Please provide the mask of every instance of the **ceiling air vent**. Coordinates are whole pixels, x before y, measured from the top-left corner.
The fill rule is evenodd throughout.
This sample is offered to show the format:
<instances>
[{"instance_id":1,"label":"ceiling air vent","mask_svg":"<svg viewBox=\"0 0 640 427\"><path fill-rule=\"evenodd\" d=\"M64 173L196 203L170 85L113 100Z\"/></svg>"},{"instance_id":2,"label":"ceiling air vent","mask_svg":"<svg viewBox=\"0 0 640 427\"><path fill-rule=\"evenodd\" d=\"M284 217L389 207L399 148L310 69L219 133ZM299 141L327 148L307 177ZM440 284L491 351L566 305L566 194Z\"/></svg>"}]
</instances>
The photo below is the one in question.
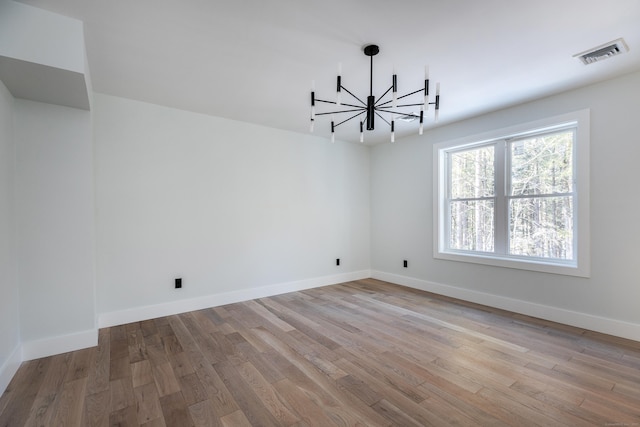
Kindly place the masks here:
<instances>
[{"instance_id":1,"label":"ceiling air vent","mask_svg":"<svg viewBox=\"0 0 640 427\"><path fill-rule=\"evenodd\" d=\"M398 119L407 122L412 122L419 118L419 113L417 113L411 112L411 113L398 117Z\"/></svg>"},{"instance_id":2,"label":"ceiling air vent","mask_svg":"<svg viewBox=\"0 0 640 427\"><path fill-rule=\"evenodd\" d=\"M573 56L577 57L586 65L601 61L628 51L628 47L622 38L610 42L599 46Z\"/></svg>"}]
</instances>

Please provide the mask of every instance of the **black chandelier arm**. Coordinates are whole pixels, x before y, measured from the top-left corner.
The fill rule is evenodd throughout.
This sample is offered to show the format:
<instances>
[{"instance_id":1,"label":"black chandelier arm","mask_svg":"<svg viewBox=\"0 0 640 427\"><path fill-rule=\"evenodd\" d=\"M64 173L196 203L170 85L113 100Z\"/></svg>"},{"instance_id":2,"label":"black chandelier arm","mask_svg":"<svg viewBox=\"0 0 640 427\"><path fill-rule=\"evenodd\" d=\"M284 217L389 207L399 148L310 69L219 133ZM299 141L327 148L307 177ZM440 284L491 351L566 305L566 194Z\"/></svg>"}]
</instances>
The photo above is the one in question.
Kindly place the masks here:
<instances>
[{"instance_id":1,"label":"black chandelier arm","mask_svg":"<svg viewBox=\"0 0 640 427\"><path fill-rule=\"evenodd\" d=\"M338 104L334 101L330 101L318 99L316 97L315 101L317 102L321 102L331 104L344 106L358 108L366 108L364 107L359 105L349 104L344 103Z\"/></svg>"},{"instance_id":2,"label":"black chandelier arm","mask_svg":"<svg viewBox=\"0 0 640 427\"><path fill-rule=\"evenodd\" d=\"M417 103L413 104L407 104L397 105L396 108L407 107L422 106L426 105L423 103ZM378 106L380 107L375 108L381 111L390 112L392 111L388 110L394 107L390 106ZM434 102L430 102L429 105L435 105L438 103ZM401 113L396 113L399 114L403 114Z\"/></svg>"},{"instance_id":3,"label":"black chandelier arm","mask_svg":"<svg viewBox=\"0 0 640 427\"><path fill-rule=\"evenodd\" d=\"M334 125L334 128L337 127L342 124L353 119L354 118L359 116L365 113L366 111L367 110L363 110L358 113Z\"/></svg>"},{"instance_id":4,"label":"black chandelier arm","mask_svg":"<svg viewBox=\"0 0 640 427\"><path fill-rule=\"evenodd\" d=\"M420 92L424 91L424 88L419 88L421 89L415 90L415 91L401 96L396 99L401 99L412 95L417 93Z\"/></svg>"},{"instance_id":5,"label":"black chandelier arm","mask_svg":"<svg viewBox=\"0 0 640 427\"><path fill-rule=\"evenodd\" d=\"M350 91L345 87L343 86L340 87L343 89L362 104L365 106L368 105L364 102ZM342 104L345 105L349 105L347 104Z\"/></svg>"},{"instance_id":6,"label":"black chandelier arm","mask_svg":"<svg viewBox=\"0 0 640 427\"><path fill-rule=\"evenodd\" d=\"M419 114L412 113L408 113L404 112L385 109L376 109L376 111L383 113L395 114L396 115L414 117L419 118ZM420 105L424 105L422 104L417 104Z\"/></svg>"},{"instance_id":7,"label":"black chandelier arm","mask_svg":"<svg viewBox=\"0 0 640 427\"><path fill-rule=\"evenodd\" d=\"M367 109L358 107L359 108L346 110L333 111L329 112L318 113L314 114L317 116L328 115L345 113L357 111L360 112L357 114L362 114L362 113L367 111L365 110Z\"/></svg>"},{"instance_id":8,"label":"black chandelier arm","mask_svg":"<svg viewBox=\"0 0 640 427\"><path fill-rule=\"evenodd\" d=\"M391 126L391 123L385 119L382 115L377 112L379 111L375 111L375 114L386 123L390 126Z\"/></svg>"},{"instance_id":9,"label":"black chandelier arm","mask_svg":"<svg viewBox=\"0 0 640 427\"><path fill-rule=\"evenodd\" d=\"M391 86L378 98L378 102L377 100L376 104L382 100L387 93L393 89L393 86ZM383 105L387 103L392 101L388 101L381 105Z\"/></svg>"},{"instance_id":10,"label":"black chandelier arm","mask_svg":"<svg viewBox=\"0 0 640 427\"><path fill-rule=\"evenodd\" d=\"M424 88L421 88L410 93L397 97L397 100L413 95L419 92L425 91L424 90ZM390 100L379 105L382 106L388 104L392 102L392 100ZM422 104L417 104L420 105L424 105Z\"/></svg>"},{"instance_id":11,"label":"black chandelier arm","mask_svg":"<svg viewBox=\"0 0 640 427\"><path fill-rule=\"evenodd\" d=\"M397 105L397 107L405 107L418 106L422 106L426 104L422 103L416 103L414 104L407 104ZM439 109L439 101L438 99L434 102L430 102L427 104L431 105L435 105L437 109L438 107ZM388 107L390 106L385 107L379 106L381 107L375 107L381 110L386 110L394 107Z\"/></svg>"}]
</instances>

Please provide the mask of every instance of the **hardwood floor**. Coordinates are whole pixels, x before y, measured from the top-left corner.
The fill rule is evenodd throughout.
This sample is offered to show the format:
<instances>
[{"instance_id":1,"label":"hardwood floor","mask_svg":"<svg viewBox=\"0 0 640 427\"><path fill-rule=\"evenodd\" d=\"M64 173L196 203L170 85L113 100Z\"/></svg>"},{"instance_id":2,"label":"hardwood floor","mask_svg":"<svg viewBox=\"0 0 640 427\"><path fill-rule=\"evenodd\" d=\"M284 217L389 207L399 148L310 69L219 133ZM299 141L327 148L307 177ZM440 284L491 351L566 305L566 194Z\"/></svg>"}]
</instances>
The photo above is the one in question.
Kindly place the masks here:
<instances>
[{"instance_id":1,"label":"hardwood floor","mask_svg":"<svg viewBox=\"0 0 640 427\"><path fill-rule=\"evenodd\" d=\"M24 362L0 400L0 426L386 426L538 426L640 426L640 343L569 327L369 279L102 329L97 347Z\"/></svg>"}]
</instances>

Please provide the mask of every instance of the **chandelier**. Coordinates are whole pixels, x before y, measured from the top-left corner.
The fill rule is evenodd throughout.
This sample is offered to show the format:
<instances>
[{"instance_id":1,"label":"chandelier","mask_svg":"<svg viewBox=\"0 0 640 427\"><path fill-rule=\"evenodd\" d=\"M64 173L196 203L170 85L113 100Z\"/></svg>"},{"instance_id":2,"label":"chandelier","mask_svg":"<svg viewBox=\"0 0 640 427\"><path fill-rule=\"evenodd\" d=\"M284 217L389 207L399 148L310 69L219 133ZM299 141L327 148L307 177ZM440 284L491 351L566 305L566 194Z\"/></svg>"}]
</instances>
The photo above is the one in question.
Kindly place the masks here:
<instances>
[{"instance_id":1,"label":"chandelier","mask_svg":"<svg viewBox=\"0 0 640 427\"><path fill-rule=\"evenodd\" d=\"M365 55L370 57L370 91L365 102L359 98L342 85L342 75L341 64L338 64L338 72L336 88L336 101L331 101L315 98L315 82L312 82L311 101L311 118L310 131L313 132L316 116L331 115L331 141L335 143L335 131L337 127L355 118L359 118L360 134L360 142L364 142L364 128L369 131L374 130L376 116L389 125L391 131L390 142L395 142L395 120L413 121L419 118L419 135L423 134L424 117L429 109L429 105L434 105L434 120L438 121L440 98L440 83L435 84L435 101L429 102L429 74L427 65L425 69L424 86L412 92L399 96L397 92L397 76L394 68L391 85L377 100L373 93L373 57L379 53L379 47L375 45L366 45L363 50ZM330 104L346 108L333 111L315 113L316 102ZM398 101L423 91L423 101L418 103L398 104ZM343 90L358 103L348 103L342 102L342 94ZM355 113L342 121L336 121L333 117L346 113ZM391 91L391 99L384 99ZM419 106L419 114L413 111ZM410 107L409 113L405 110Z\"/></svg>"}]
</instances>

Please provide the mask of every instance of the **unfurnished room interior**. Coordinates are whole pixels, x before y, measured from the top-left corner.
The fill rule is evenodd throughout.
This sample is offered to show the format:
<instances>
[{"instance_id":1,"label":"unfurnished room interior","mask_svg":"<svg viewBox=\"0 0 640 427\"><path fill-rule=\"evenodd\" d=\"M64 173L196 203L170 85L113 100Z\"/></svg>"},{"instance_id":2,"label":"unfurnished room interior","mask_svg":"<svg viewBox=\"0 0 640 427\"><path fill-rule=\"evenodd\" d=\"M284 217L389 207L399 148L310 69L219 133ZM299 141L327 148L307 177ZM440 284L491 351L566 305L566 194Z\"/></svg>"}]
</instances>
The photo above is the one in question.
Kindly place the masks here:
<instances>
[{"instance_id":1,"label":"unfurnished room interior","mask_svg":"<svg viewBox=\"0 0 640 427\"><path fill-rule=\"evenodd\" d=\"M0 426L640 426L640 198L635 194L640 177L640 6L638 0L488 1L272 0L181 2L70 0L0 0Z\"/></svg>"}]
</instances>

